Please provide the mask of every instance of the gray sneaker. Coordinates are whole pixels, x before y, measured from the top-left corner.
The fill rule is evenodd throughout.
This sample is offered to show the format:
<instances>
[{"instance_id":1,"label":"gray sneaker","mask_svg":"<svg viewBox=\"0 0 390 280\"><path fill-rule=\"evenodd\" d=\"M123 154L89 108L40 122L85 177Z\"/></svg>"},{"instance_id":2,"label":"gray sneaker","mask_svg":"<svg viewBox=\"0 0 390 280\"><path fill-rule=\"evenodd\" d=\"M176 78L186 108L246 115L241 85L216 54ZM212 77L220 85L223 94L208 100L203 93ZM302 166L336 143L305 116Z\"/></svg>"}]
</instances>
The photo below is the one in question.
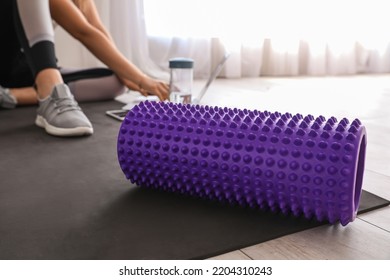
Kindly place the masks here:
<instances>
[{"instance_id":1,"label":"gray sneaker","mask_svg":"<svg viewBox=\"0 0 390 280\"><path fill-rule=\"evenodd\" d=\"M35 123L36 125L45 129L48 134L59 136L75 136L90 135L93 133L93 129L92 125L81 109L78 105L66 84L60 84L54 87L52 94L42 101L39 101L39 106Z\"/></svg>"},{"instance_id":2,"label":"gray sneaker","mask_svg":"<svg viewBox=\"0 0 390 280\"><path fill-rule=\"evenodd\" d=\"M10 89L4 88L0 86L0 108L11 109L15 108L17 103L16 98L13 96L11 94L9 90Z\"/></svg>"}]
</instances>

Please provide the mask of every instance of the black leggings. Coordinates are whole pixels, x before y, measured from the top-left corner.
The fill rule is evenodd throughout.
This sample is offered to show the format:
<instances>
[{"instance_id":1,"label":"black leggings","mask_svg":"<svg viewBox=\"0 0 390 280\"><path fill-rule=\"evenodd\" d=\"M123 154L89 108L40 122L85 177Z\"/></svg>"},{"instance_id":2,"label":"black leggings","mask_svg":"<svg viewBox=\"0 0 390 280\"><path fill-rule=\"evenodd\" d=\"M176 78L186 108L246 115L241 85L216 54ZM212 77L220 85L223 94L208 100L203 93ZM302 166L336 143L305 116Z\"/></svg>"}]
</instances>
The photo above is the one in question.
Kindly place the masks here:
<instances>
[{"instance_id":1,"label":"black leggings","mask_svg":"<svg viewBox=\"0 0 390 280\"><path fill-rule=\"evenodd\" d=\"M54 34L49 7L49 0L0 0L0 37L4 43L5 49L0 55L0 85L4 87L15 88L30 87L34 85L36 75L41 71L45 69L54 68L58 69L55 52L54 39ZM71 70L60 69L64 80L70 87L75 97L79 101L88 101L110 99L123 92L124 88L112 71L104 68L96 68L94 69L79 70L75 69Z\"/></svg>"}]
</instances>

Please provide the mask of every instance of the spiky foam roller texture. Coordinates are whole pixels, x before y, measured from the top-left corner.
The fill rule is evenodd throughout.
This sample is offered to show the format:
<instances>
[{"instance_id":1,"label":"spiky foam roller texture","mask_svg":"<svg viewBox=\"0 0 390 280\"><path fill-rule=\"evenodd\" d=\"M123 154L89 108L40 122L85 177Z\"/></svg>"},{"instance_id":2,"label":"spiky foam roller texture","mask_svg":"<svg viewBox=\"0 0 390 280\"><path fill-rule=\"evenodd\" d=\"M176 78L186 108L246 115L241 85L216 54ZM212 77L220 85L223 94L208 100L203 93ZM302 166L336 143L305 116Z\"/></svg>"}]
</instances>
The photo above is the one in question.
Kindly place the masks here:
<instances>
[{"instance_id":1,"label":"spiky foam roller texture","mask_svg":"<svg viewBox=\"0 0 390 280\"><path fill-rule=\"evenodd\" d=\"M335 117L327 118L307 115L262 111L233 109L216 107L156 102L144 102L130 110L120 128L117 147L119 163L127 179L140 186L159 189L256 208L267 209L297 216L303 215L309 219L313 217L319 221L339 222L344 226L355 219L361 194L366 148L366 129L357 118L351 122L345 118L339 121Z\"/></svg>"}]
</instances>

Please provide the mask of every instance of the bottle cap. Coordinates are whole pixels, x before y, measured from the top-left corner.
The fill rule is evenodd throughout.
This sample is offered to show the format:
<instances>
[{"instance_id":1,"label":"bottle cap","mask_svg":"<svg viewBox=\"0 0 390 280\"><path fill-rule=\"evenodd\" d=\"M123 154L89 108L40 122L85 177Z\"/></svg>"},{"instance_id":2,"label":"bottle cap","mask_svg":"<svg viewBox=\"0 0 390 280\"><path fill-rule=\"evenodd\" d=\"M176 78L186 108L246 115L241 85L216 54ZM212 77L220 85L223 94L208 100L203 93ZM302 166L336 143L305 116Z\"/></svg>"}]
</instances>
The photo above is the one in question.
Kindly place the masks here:
<instances>
[{"instance_id":1,"label":"bottle cap","mask_svg":"<svg viewBox=\"0 0 390 280\"><path fill-rule=\"evenodd\" d=\"M169 60L169 68L178 68L189 69L193 68L194 60L189 58L184 58L181 57L177 58L173 58Z\"/></svg>"}]
</instances>

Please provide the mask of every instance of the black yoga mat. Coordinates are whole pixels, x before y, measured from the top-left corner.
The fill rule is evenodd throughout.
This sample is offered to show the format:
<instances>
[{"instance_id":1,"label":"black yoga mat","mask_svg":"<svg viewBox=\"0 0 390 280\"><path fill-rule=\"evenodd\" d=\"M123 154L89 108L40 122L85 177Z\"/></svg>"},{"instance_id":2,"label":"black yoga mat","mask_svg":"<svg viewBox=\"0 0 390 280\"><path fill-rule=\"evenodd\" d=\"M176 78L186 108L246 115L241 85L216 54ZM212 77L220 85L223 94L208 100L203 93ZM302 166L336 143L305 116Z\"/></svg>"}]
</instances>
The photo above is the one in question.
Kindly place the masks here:
<instances>
[{"instance_id":1,"label":"black yoga mat","mask_svg":"<svg viewBox=\"0 0 390 280\"><path fill-rule=\"evenodd\" d=\"M201 259L213 256L321 225L317 222L298 218L226 205L154 190L145 189L129 184L119 167L116 155L116 139L120 122L106 116L105 111L109 109L119 109L122 105L114 101L110 102L81 104L94 126L96 132L92 137L76 138L59 138L48 135L33 124L36 108L29 107L0 112L0 259ZM388 205L389 201L364 191L361 201L360 212L364 212Z\"/></svg>"}]
</instances>

